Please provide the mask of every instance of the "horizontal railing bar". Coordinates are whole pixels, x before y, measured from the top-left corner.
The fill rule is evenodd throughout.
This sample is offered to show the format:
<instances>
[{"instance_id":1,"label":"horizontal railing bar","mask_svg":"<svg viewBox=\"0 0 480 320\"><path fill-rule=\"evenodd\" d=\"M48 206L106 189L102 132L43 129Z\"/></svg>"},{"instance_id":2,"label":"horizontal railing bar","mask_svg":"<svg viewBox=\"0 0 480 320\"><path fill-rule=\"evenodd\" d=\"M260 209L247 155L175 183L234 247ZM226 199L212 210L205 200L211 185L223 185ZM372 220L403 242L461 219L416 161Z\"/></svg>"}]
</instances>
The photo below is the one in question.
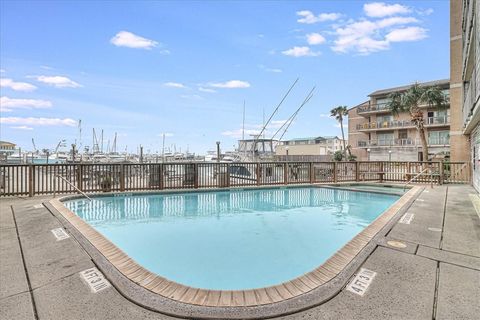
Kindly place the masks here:
<instances>
[{"instance_id":1,"label":"horizontal railing bar","mask_svg":"<svg viewBox=\"0 0 480 320\"><path fill-rule=\"evenodd\" d=\"M221 188L240 186L260 186L285 184L375 181L411 182L412 176L418 175L418 181L424 183L471 183L471 166L466 162L382 161L342 161L338 162L324 161L269 161L267 162L180 162L128 164L111 163L99 164L84 163L66 164L0 164L0 196L30 195L60 193L68 193L75 190L83 192L145 190ZM421 173L431 167L432 171L428 174ZM58 184L57 176L63 180Z\"/></svg>"}]
</instances>

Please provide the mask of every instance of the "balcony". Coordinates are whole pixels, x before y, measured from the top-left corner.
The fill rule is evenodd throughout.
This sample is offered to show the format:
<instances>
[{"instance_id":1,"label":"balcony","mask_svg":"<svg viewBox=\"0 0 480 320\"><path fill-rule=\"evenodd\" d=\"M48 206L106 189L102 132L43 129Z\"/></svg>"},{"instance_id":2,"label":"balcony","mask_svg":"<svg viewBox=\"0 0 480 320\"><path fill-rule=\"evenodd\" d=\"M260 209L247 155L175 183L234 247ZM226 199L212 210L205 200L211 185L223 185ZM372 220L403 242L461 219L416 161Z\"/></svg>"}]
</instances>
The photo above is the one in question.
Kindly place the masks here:
<instances>
[{"instance_id":1,"label":"balcony","mask_svg":"<svg viewBox=\"0 0 480 320\"><path fill-rule=\"evenodd\" d=\"M360 115L365 115L379 113L387 113L391 112L389 107L387 103L384 103L380 104L375 104L364 106L358 107L356 112ZM449 93L445 95L447 105L451 104L450 103L450 98ZM418 107L423 108L427 108L432 107L428 104L422 104Z\"/></svg>"},{"instance_id":2,"label":"balcony","mask_svg":"<svg viewBox=\"0 0 480 320\"><path fill-rule=\"evenodd\" d=\"M367 147L365 148L374 147L383 147L400 146L398 147L407 146L415 146L420 142L415 139L408 138L404 139L394 139L374 140L370 140L358 141L357 145L359 146L357 147Z\"/></svg>"},{"instance_id":3,"label":"balcony","mask_svg":"<svg viewBox=\"0 0 480 320\"><path fill-rule=\"evenodd\" d=\"M407 120L393 120L395 121L375 122L368 123L362 124L358 124L357 126L357 130L360 131L366 131L385 130L397 128L414 128L414 126L411 121Z\"/></svg>"},{"instance_id":4,"label":"balcony","mask_svg":"<svg viewBox=\"0 0 480 320\"><path fill-rule=\"evenodd\" d=\"M380 130L378 131L384 130L404 128L415 128L414 124L409 120L395 120L393 121L375 122L360 124L357 125L356 128L358 131L375 131ZM438 116L436 117L429 117L425 119L425 126L428 127L444 126L449 125L451 119L447 116Z\"/></svg>"},{"instance_id":5,"label":"balcony","mask_svg":"<svg viewBox=\"0 0 480 320\"><path fill-rule=\"evenodd\" d=\"M450 117L448 116L438 116L436 117L428 117L425 122L425 126L429 127L434 126L442 126L449 125L450 123Z\"/></svg>"},{"instance_id":6,"label":"balcony","mask_svg":"<svg viewBox=\"0 0 480 320\"><path fill-rule=\"evenodd\" d=\"M359 114L366 114L375 113L386 112L390 112L390 110L385 102L382 104L373 104L371 105L358 107L357 112Z\"/></svg>"},{"instance_id":7,"label":"balcony","mask_svg":"<svg viewBox=\"0 0 480 320\"><path fill-rule=\"evenodd\" d=\"M421 146L421 141L418 139L407 138L405 139L396 139L374 140L361 140L357 142L357 146L361 148L390 147L414 147ZM440 146L438 145L446 146L450 145L449 141L449 137L437 137L433 138L428 138L427 142L429 146Z\"/></svg>"}]
</instances>

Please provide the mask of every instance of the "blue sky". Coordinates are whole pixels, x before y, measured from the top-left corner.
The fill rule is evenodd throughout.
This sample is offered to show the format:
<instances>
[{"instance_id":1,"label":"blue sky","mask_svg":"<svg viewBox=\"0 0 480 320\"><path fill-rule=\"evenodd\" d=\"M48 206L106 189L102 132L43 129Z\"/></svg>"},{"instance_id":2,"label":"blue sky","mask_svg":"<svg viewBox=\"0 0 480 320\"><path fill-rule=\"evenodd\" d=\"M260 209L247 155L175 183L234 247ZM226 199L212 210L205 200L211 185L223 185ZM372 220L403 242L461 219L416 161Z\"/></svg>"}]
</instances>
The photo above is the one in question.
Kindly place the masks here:
<instances>
[{"instance_id":1,"label":"blue sky","mask_svg":"<svg viewBox=\"0 0 480 320\"><path fill-rule=\"evenodd\" d=\"M118 132L118 149L135 151L140 144L152 152L161 150L162 134L166 134L166 145L201 153L215 148L215 141L222 141L222 149L232 150L241 133L243 101L246 102L246 133L255 133L262 123L263 113L268 117L296 77L301 78L280 109L266 133L271 135L295 110L312 87L316 86L315 95L302 110L286 134L286 138L323 135L340 135L340 129L328 115L330 109L338 105L353 106L367 100L367 95L374 90L415 82L449 78L449 1L440 1L310 1L238 1L118 2L70 1L4 1L0 2L1 139L14 142L30 150L33 136L39 148L54 148L60 139L67 139L68 145L78 139L78 119L82 120L82 145L92 145L92 128L104 129L105 143Z\"/></svg>"}]
</instances>

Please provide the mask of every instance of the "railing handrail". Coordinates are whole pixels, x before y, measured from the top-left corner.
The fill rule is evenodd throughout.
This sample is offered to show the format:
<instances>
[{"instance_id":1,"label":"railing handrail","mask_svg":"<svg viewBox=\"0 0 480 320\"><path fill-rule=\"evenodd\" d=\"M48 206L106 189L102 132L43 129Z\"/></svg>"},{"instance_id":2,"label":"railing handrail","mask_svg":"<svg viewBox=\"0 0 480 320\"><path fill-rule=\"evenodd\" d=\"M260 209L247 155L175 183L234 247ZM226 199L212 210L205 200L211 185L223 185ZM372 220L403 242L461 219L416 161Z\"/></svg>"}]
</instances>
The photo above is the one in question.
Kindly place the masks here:
<instances>
[{"instance_id":1,"label":"railing handrail","mask_svg":"<svg viewBox=\"0 0 480 320\"><path fill-rule=\"evenodd\" d=\"M60 178L72 187L77 191L80 193L90 201L92 201L92 200L87 194L82 191L77 187L65 178L61 176L58 174L57 174L54 176ZM54 197L56 194L56 188L54 191Z\"/></svg>"},{"instance_id":2,"label":"railing handrail","mask_svg":"<svg viewBox=\"0 0 480 320\"><path fill-rule=\"evenodd\" d=\"M88 164L50 164L26 165L0 164L0 196L55 194L62 193L78 193L91 200L86 193L95 192L150 190L218 188L234 186L308 183L331 183L351 181L359 183L361 177L368 180L393 181L406 186L410 185L413 181L425 183L471 183L470 164L465 162L413 161L342 161L338 162L326 161L270 161L268 162L243 162L207 163L201 162L157 164L150 163L136 164L97 164L92 166ZM427 172L429 167L432 172Z\"/></svg>"}]
</instances>

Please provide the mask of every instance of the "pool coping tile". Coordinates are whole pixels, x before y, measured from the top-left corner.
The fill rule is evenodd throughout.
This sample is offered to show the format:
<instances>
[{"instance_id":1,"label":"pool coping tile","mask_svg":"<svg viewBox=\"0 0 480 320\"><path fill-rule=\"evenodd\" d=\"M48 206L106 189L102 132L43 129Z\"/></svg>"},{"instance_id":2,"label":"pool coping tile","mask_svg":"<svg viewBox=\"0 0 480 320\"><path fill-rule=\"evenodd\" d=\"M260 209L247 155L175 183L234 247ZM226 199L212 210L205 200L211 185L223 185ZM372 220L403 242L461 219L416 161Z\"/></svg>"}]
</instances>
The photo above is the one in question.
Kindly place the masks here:
<instances>
[{"instance_id":1,"label":"pool coping tile","mask_svg":"<svg viewBox=\"0 0 480 320\"><path fill-rule=\"evenodd\" d=\"M238 309L238 318L249 318L248 314L252 313L249 308L280 304L288 300L302 296L314 291L316 292L326 286L330 292L335 281L337 293L350 277L342 276L341 285L337 284L339 275L345 273L345 269L355 263L359 264L365 260L367 256L357 259L361 252L368 247L373 248L370 244L375 236L389 224L393 225L392 222L393 218L399 219L401 215L422 191L424 187L414 186L378 217L368 226L348 242L321 265L315 269L301 276L286 282L271 287L248 290L229 291L200 289L187 286L171 281L153 273L138 264L125 253L78 216L63 205L63 201L69 200L80 196L68 196L51 200L45 204L54 214L58 213L88 242L119 272L137 286L168 299L167 302L176 302L189 306L187 311L183 314L178 306L168 313L173 315L190 316L195 313L195 307L209 307L201 310L200 314L212 312L214 307L221 311L230 308ZM283 309L279 308L278 314L284 314ZM270 307L269 315L276 313ZM148 301L139 303L148 306ZM199 314L199 318L206 317ZM152 310L156 308L149 306ZM114 285L116 281L111 281Z\"/></svg>"}]
</instances>

